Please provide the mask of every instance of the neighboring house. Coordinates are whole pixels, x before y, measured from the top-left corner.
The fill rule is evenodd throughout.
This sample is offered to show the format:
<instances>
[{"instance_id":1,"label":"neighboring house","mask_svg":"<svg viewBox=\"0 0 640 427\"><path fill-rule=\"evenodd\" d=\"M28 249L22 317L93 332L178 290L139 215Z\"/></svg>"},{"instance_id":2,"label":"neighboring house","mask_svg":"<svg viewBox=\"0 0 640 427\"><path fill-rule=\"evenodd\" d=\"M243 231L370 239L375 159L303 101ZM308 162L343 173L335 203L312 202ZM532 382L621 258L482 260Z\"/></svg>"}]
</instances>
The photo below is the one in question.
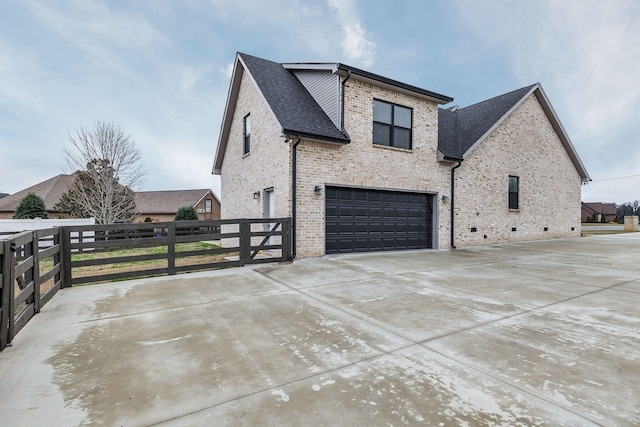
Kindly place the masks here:
<instances>
[{"instance_id":1,"label":"neighboring house","mask_svg":"<svg viewBox=\"0 0 640 427\"><path fill-rule=\"evenodd\" d=\"M5 197L10 195L7 193L0 193L0 199Z\"/></svg>"},{"instance_id":2,"label":"neighboring house","mask_svg":"<svg viewBox=\"0 0 640 427\"><path fill-rule=\"evenodd\" d=\"M53 219L58 218L67 218L67 215L54 209L54 205L59 201L62 195L69 190L75 178L74 175L61 174L13 194L7 196L0 199L0 219L11 219L17 207L24 197L30 193L34 193L43 199L49 218Z\"/></svg>"},{"instance_id":3,"label":"neighboring house","mask_svg":"<svg viewBox=\"0 0 640 427\"><path fill-rule=\"evenodd\" d=\"M156 221L172 221L180 207L190 206L196 209L199 219L204 220L220 219L220 201L210 189L198 189L194 190L156 191L137 192L135 195L136 209L139 213L133 222L142 222L147 216ZM61 174L26 189L0 199L0 219L11 219L21 200L29 193L34 193L43 199L50 219L61 218L68 218L66 214L53 209L63 194L69 191L74 181L74 175Z\"/></svg>"},{"instance_id":4,"label":"neighboring house","mask_svg":"<svg viewBox=\"0 0 640 427\"><path fill-rule=\"evenodd\" d=\"M143 222L147 217L156 222L173 221L178 210L182 207L194 207L200 220L215 220L220 219L220 202L211 189L197 189L195 190L157 191L150 191L136 192L135 196L137 215L133 222Z\"/></svg>"},{"instance_id":5,"label":"neighboring house","mask_svg":"<svg viewBox=\"0 0 640 427\"><path fill-rule=\"evenodd\" d=\"M614 222L617 218L617 209L615 203L608 203L594 202L584 203L581 203L581 218L582 222L588 222L593 220L595 214L595 222L601 222L604 215L604 222Z\"/></svg>"},{"instance_id":6,"label":"neighboring house","mask_svg":"<svg viewBox=\"0 0 640 427\"><path fill-rule=\"evenodd\" d=\"M294 255L302 258L332 253L423 248L445 248L558 237L580 236L580 206L581 184L591 180L540 84L535 84L465 108L438 108L452 98L338 63L278 63L239 53L236 57L212 172L221 176L223 198L222 218L263 217L292 217Z\"/></svg>"}]
</instances>

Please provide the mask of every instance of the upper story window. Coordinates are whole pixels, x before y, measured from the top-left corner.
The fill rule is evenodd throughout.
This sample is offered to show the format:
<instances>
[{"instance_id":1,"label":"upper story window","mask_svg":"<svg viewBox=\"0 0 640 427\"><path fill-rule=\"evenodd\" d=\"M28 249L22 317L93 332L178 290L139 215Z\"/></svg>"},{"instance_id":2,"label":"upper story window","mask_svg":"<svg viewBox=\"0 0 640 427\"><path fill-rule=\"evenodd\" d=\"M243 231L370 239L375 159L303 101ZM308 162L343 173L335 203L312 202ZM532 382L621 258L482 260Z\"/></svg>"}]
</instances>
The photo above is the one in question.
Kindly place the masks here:
<instances>
[{"instance_id":1,"label":"upper story window","mask_svg":"<svg viewBox=\"0 0 640 427\"><path fill-rule=\"evenodd\" d=\"M248 154L250 151L250 143L251 123L251 119L250 114L247 114L244 118L244 154Z\"/></svg>"},{"instance_id":2,"label":"upper story window","mask_svg":"<svg viewBox=\"0 0 640 427\"><path fill-rule=\"evenodd\" d=\"M374 99L373 118L373 143L379 145L408 149L412 149L412 109L394 104Z\"/></svg>"},{"instance_id":3,"label":"upper story window","mask_svg":"<svg viewBox=\"0 0 640 427\"><path fill-rule=\"evenodd\" d=\"M207 213L211 213L212 209L212 201L209 199L205 199L205 212Z\"/></svg>"},{"instance_id":4,"label":"upper story window","mask_svg":"<svg viewBox=\"0 0 640 427\"><path fill-rule=\"evenodd\" d=\"M509 209L519 209L519 177L515 176L509 176L508 188L509 202Z\"/></svg>"}]
</instances>

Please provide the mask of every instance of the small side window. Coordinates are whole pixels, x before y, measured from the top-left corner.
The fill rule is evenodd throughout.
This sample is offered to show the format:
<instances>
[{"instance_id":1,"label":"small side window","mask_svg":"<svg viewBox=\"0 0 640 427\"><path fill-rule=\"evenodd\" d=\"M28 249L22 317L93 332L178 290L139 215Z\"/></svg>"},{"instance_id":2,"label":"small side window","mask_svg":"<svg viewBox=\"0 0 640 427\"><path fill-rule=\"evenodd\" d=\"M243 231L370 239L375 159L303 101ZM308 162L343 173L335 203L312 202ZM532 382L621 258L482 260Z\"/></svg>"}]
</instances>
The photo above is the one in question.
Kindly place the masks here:
<instances>
[{"instance_id":1,"label":"small side window","mask_svg":"<svg viewBox=\"0 0 640 427\"><path fill-rule=\"evenodd\" d=\"M519 209L519 177L515 176L509 176L508 189L509 203L509 209Z\"/></svg>"},{"instance_id":2,"label":"small side window","mask_svg":"<svg viewBox=\"0 0 640 427\"><path fill-rule=\"evenodd\" d=\"M247 114L244 118L244 154L248 154L250 151L250 141L251 125L250 114Z\"/></svg>"}]
</instances>

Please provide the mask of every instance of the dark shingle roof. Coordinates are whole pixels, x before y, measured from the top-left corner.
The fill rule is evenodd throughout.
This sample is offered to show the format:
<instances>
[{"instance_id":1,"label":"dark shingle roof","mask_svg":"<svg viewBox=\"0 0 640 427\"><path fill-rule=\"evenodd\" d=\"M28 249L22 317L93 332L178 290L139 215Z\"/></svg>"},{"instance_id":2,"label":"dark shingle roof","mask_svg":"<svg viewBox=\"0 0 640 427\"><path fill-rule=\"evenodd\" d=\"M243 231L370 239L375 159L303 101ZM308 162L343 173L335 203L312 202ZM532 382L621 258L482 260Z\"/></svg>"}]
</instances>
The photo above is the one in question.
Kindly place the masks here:
<instances>
[{"instance_id":1,"label":"dark shingle roof","mask_svg":"<svg viewBox=\"0 0 640 427\"><path fill-rule=\"evenodd\" d=\"M435 101L441 104L452 102L454 98L421 88L405 83L382 76L360 69L347 65L339 63L337 68L345 71L349 71L353 73L372 80L383 83L412 92L430 97Z\"/></svg>"},{"instance_id":2,"label":"dark shingle roof","mask_svg":"<svg viewBox=\"0 0 640 427\"><path fill-rule=\"evenodd\" d=\"M246 66L283 129L283 133L300 134L301 136L314 137L346 143L350 141L347 136L341 132L293 73L285 69L281 64L245 54L239 53L240 57Z\"/></svg>"},{"instance_id":3,"label":"dark shingle roof","mask_svg":"<svg viewBox=\"0 0 640 427\"><path fill-rule=\"evenodd\" d=\"M439 109L439 130L438 145L439 151L447 157L457 159L462 159L465 153L510 110L537 85L534 84L455 111L444 109Z\"/></svg>"}]
</instances>

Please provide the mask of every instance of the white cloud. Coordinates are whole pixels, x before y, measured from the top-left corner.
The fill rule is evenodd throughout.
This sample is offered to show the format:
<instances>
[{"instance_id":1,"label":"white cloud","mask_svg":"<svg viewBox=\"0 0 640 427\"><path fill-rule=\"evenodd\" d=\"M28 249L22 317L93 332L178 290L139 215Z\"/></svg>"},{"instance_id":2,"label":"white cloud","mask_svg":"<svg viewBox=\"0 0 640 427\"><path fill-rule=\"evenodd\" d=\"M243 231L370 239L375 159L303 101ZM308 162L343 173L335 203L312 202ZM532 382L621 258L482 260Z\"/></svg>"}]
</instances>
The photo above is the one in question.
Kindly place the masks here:
<instances>
[{"instance_id":1,"label":"white cloud","mask_svg":"<svg viewBox=\"0 0 640 427\"><path fill-rule=\"evenodd\" d=\"M376 44L372 41L368 39L358 17L355 4L353 0L328 0L328 5L335 13L337 20L341 27L343 32L343 40L341 42L343 53L348 60L358 66L369 67L373 65L376 55Z\"/></svg>"},{"instance_id":2,"label":"white cloud","mask_svg":"<svg viewBox=\"0 0 640 427\"><path fill-rule=\"evenodd\" d=\"M43 2L36 0L24 0L35 14L57 33L65 37L68 41L88 49L96 48L96 44L103 43L123 48L145 50L158 44L166 44L167 40L163 35L142 17L135 14L116 13L100 0L78 0L72 1L63 8L57 8L47 1Z\"/></svg>"},{"instance_id":3,"label":"white cloud","mask_svg":"<svg viewBox=\"0 0 640 427\"><path fill-rule=\"evenodd\" d=\"M610 144L606 137L610 132L631 121L637 121L640 104L640 93L637 82L640 71L640 3L629 4L635 11L630 10L626 7L607 7L608 3L597 2L584 4L568 3L553 4L552 21L554 30L558 36L562 36L569 49L553 51L553 58L564 74L559 81L558 88L565 96L567 105L575 108L568 108L569 113L580 128L582 134L601 137L602 144Z\"/></svg>"},{"instance_id":4,"label":"white cloud","mask_svg":"<svg viewBox=\"0 0 640 427\"><path fill-rule=\"evenodd\" d=\"M463 18L460 27L468 31L467 38L477 40L468 47L470 56L477 52L506 69L523 85L539 81L544 87L594 181L583 188L583 195L591 201L604 200L623 202L631 197L638 198L637 181L619 180L597 181L597 178L640 174L640 87L637 82L640 75L640 2L629 0L604 1L582 0L523 2L497 1L487 3L457 2L459 15Z\"/></svg>"},{"instance_id":5,"label":"white cloud","mask_svg":"<svg viewBox=\"0 0 640 427\"><path fill-rule=\"evenodd\" d=\"M234 62L228 62L224 67L220 67L219 70L220 74L222 74L225 78L230 79L231 79L233 71L234 66Z\"/></svg>"},{"instance_id":6,"label":"white cloud","mask_svg":"<svg viewBox=\"0 0 640 427\"><path fill-rule=\"evenodd\" d=\"M524 85L539 80L546 87L560 94L559 98L553 97L552 101L562 107L564 120L572 121L579 134L573 134L579 137L605 136L630 120L637 120L640 101L637 79L640 74L640 3L632 1L615 1L609 2L576 0L560 2L549 0L545 2L493 2L476 7L471 3L461 2L460 11L466 22L487 45L500 50L511 61L513 69ZM602 143L609 143L603 138Z\"/></svg>"}]
</instances>

